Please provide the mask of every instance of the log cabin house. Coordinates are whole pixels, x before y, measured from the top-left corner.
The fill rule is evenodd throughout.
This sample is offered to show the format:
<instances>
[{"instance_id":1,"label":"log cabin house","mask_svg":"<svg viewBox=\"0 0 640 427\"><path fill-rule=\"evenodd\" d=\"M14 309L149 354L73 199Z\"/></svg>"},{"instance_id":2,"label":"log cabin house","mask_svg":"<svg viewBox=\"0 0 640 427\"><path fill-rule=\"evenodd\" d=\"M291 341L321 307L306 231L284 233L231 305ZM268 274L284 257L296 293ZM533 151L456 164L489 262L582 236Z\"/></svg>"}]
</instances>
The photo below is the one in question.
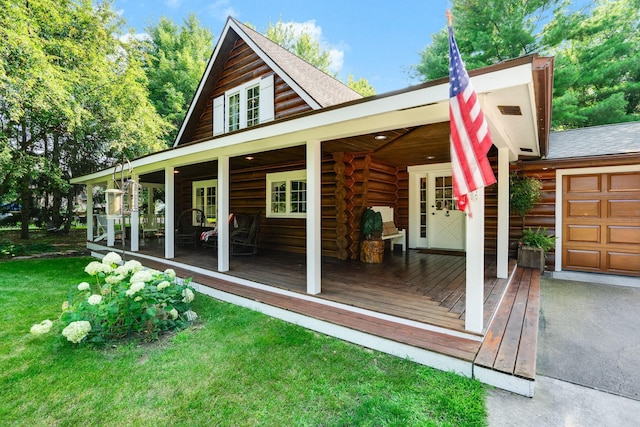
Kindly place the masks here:
<instances>
[{"instance_id":1,"label":"log cabin house","mask_svg":"<svg viewBox=\"0 0 640 427\"><path fill-rule=\"evenodd\" d=\"M533 395L537 327L536 274L516 269L513 243L518 234L517 226L510 226L508 177L510 169L522 167L525 159L544 159L548 153L554 59L530 55L469 72L492 132L494 147L489 152L499 183L480 191L471 201L472 217L467 217L454 208L449 157L448 78L444 78L397 91L365 98L232 18L228 18L172 148L130 161L132 166L123 173L141 185L143 206L138 210L133 202L122 252L156 268L173 268L185 277L193 277L201 292L346 340L470 377L529 396ZM406 231L406 251L388 241L381 265L360 263L360 218L365 207L381 206L393 216L393 226ZM121 248L115 240L116 218L110 217L103 235L92 215L88 215L88 247L96 256ZM255 225L258 217L252 256L235 256L230 242L239 219ZM114 187L114 168L72 179L73 183L86 185L88 195ZM183 242L176 232L186 217L199 233L214 230L212 245L196 238ZM152 207L160 199L164 205L162 220ZM505 336L509 319L515 332L511 338ZM94 210L89 196L87 212Z\"/></svg>"}]
</instances>

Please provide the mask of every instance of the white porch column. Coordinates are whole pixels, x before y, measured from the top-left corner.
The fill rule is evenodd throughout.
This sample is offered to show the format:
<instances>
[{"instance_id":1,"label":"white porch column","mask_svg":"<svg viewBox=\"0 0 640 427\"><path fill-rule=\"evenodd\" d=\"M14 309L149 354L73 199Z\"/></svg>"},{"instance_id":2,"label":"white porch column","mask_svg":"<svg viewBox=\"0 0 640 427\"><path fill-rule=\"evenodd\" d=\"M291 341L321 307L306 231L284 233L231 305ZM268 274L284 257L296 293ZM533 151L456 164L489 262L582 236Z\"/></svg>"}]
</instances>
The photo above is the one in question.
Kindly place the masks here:
<instances>
[{"instance_id":1,"label":"white porch column","mask_svg":"<svg viewBox=\"0 0 640 427\"><path fill-rule=\"evenodd\" d=\"M93 184L87 184L86 187L87 196L86 211L87 238L87 241L93 242L94 236L94 229L93 231L94 226L93 205Z\"/></svg>"},{"instance_id":2,"label":"white porch column","mask_svg":"<svg viewBox=\"0 0 640 427\"><path fill-rule=\"evenodd\" d=\"M135 198L132 197L132 202L130 220L130 229L131 235L129 236L130 240L130 249L133 253L139 251L139 224L140 226L139 211L138 188L131 186L129 190L131 194L135 194ZM139 180L139 176L135 174L131 174L131 178L136 184Z\"/></svg>"},{"instance_id":3,"label":"white porch column","mask_svg":"<svg viewBox=\"0 0 640 427\"><path fill-rule=\"evenodd\" d=\"M165 167L165 246L165 258L170 259L175 257L174 250L175 218L175 176L173 166Z\"/></svg>"},{"instance_id":4,"label":"white porch column","mask_svg":"<svg viewBox=\"0 0 640 427\"><path fill-rule=\"evenodd\" d=\"M317 294L321 292L321 256L322 252L321 235L321 144L319 140L306 141L307 193L306 239L307 294Z\"/></svg>"},{"instance_id":5,"label":"white porch column","mask_svg":"<svg viewBox=\"0 0 640 427\"><path fill-rule=\"evenodd\" d=\"M469 208L472 215L467 215L466 234L466 294L465 329L474 332L481 332L483 328L484 273L484 219L485 215L484 208L484 188L482 188L469 195Z\"/></svg>"},{"instance_id":6,"label":"white porch column","mask_svg":"<svg viewBox=\"0 0 640 427\"><path fill-rule=\"evenodd\" d=\"M217 186L218 190L217 199L217 218L218 260L218 272L225 272L229 271L230 258L229 247L229 210L229 196L230 186L229 182L230 178L229 156L220 156L218 159L218 165Z\"/></svg>"},{"instance_id":7,"label":"white porch column","mask_svg":"<svg viewBox=\"0 0 640 427\"><path fill-rule=\"evenodd\" d=\"M107 246L112 248L115 244L115 220L113 219L107 219ZM107 185L108 190L109 189L113 189L114 188L114 184L113 180L110 180ZM124 223L122 226L124 227Z\"/></svg>"},{"instance_id":8,"label":"white porch column","mask_svg":"<svg viewBox=\"0 0 640 427\"><path fill-rule=\"evenodd\" d=\"M497 278L508 278L508 260L509 238L509 204L510 200L509 189L509 148L504 147L498 149L498 201L497 236Z\"/></svg>"}]
</instances>

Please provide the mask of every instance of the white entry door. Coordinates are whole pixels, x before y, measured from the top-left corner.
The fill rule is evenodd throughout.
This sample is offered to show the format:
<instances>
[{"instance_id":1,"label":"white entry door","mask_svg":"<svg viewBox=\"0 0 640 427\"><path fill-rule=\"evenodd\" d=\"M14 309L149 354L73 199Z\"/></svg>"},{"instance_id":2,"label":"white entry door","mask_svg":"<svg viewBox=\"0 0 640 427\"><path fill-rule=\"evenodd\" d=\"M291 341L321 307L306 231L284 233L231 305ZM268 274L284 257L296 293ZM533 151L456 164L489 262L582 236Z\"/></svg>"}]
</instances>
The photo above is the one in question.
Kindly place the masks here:
<instances>
[{"instance_id":1,"label":"white entry door","mask_svg":"<svg viewBox=\"0 0 640 427\"><path fill-rule=\"evenodd\" d=\"M438 173L430 173L429 178L427 194L428 230L428 242L430 248L458 250L465 250L465 232L466 220L464 212L458 210L453 197L453 186L451 172L440 172Z\"/></svg>"}]
</instances>

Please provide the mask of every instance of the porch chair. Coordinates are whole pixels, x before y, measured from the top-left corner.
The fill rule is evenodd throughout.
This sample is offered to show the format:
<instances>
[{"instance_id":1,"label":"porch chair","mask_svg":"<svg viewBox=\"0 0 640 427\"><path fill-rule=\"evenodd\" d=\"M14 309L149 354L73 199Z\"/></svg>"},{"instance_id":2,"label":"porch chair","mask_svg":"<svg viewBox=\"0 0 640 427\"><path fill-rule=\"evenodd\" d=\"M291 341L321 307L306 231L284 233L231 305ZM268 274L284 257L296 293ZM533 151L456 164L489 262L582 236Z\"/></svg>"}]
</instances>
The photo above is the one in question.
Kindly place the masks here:
<instances>
[{"instance_id":1,"label":"porch chair","mask_svg":"<svg viewBox=\"0 0 640 427\"><path fill-rule=\"evenodd\" d=\"M108 238L108 220L106 215L96 215L96 233L97 235L94 239L94 243ZM120 240L122 237L122 230L114 230L114 240Z\"/></svg>"},{"instance_id":2,"label":"porch chair","mask_svg":"<svg viewBox=\"0 0 640 427\"><path fill-rule=\"evenodd\" d=\"M258 249L258 239L262 217L262 211L259 211L255 216L248 231L244 232L240 231L234 233L231 237L231 255L253 255L257 253Z\"/></svg>"},{"instance_id":3,"label":"porch chair","mask_svg":"<svg viewBox=\"0 0 640 427\"><path fill-rule=\"evenodd\" d=\"M197 247L199 240L200 234L205 224L205 216L203 211L199 209L189 209L182 212L178 218L175 239L175 244L179 246L190 245Z\"/></svg>"}]
</instances>

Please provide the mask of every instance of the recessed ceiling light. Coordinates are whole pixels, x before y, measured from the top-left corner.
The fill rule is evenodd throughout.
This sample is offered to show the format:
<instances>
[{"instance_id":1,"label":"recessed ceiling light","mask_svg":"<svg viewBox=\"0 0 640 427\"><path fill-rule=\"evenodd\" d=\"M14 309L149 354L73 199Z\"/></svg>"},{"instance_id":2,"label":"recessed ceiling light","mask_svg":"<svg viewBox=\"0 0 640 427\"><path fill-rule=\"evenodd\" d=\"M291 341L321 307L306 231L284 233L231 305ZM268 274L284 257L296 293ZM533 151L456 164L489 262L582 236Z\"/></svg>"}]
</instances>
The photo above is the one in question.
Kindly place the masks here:
<instances>
[{"instance_id":1,"label":"recessed ceiling light","mask_svg":"<svg viewBox=\"0 0 640 427\"><path fill-rule=\"evenodd\" d=\"M254 157L252 156L245 156L245 159L250 161L254 159Z\"/></svg>"},{"instance_id":2,"label":"recessed ceiling light","mask_svg":"<svg viewBox=\"0 0 640 427\"><path fill-rule=\"evenodd\" d=\"M388 137L385 135L376 135L374 138L374 139L379 140L386 140Z\"/></svg>"},{"instance_id":3,"label":"recessed ceiling light","mask_svg":"<svg viewBox=\"0 0 640 427\"><path fill-rule=\"evenodd\" d=\"M174 169L173 173L176 174L180 173L180 171L176 169Z\"/></svg>"},{"instance_id":4,"label":"recessed ceiling light","mask_svg":"<svg viewBox=\"0 0 640 427\"><path fill-rule=\"evenodd\" d=\"M428 160L432 160L435 159L435 156L431 155L426 157Z\"/></svg>"}]
</instances>

